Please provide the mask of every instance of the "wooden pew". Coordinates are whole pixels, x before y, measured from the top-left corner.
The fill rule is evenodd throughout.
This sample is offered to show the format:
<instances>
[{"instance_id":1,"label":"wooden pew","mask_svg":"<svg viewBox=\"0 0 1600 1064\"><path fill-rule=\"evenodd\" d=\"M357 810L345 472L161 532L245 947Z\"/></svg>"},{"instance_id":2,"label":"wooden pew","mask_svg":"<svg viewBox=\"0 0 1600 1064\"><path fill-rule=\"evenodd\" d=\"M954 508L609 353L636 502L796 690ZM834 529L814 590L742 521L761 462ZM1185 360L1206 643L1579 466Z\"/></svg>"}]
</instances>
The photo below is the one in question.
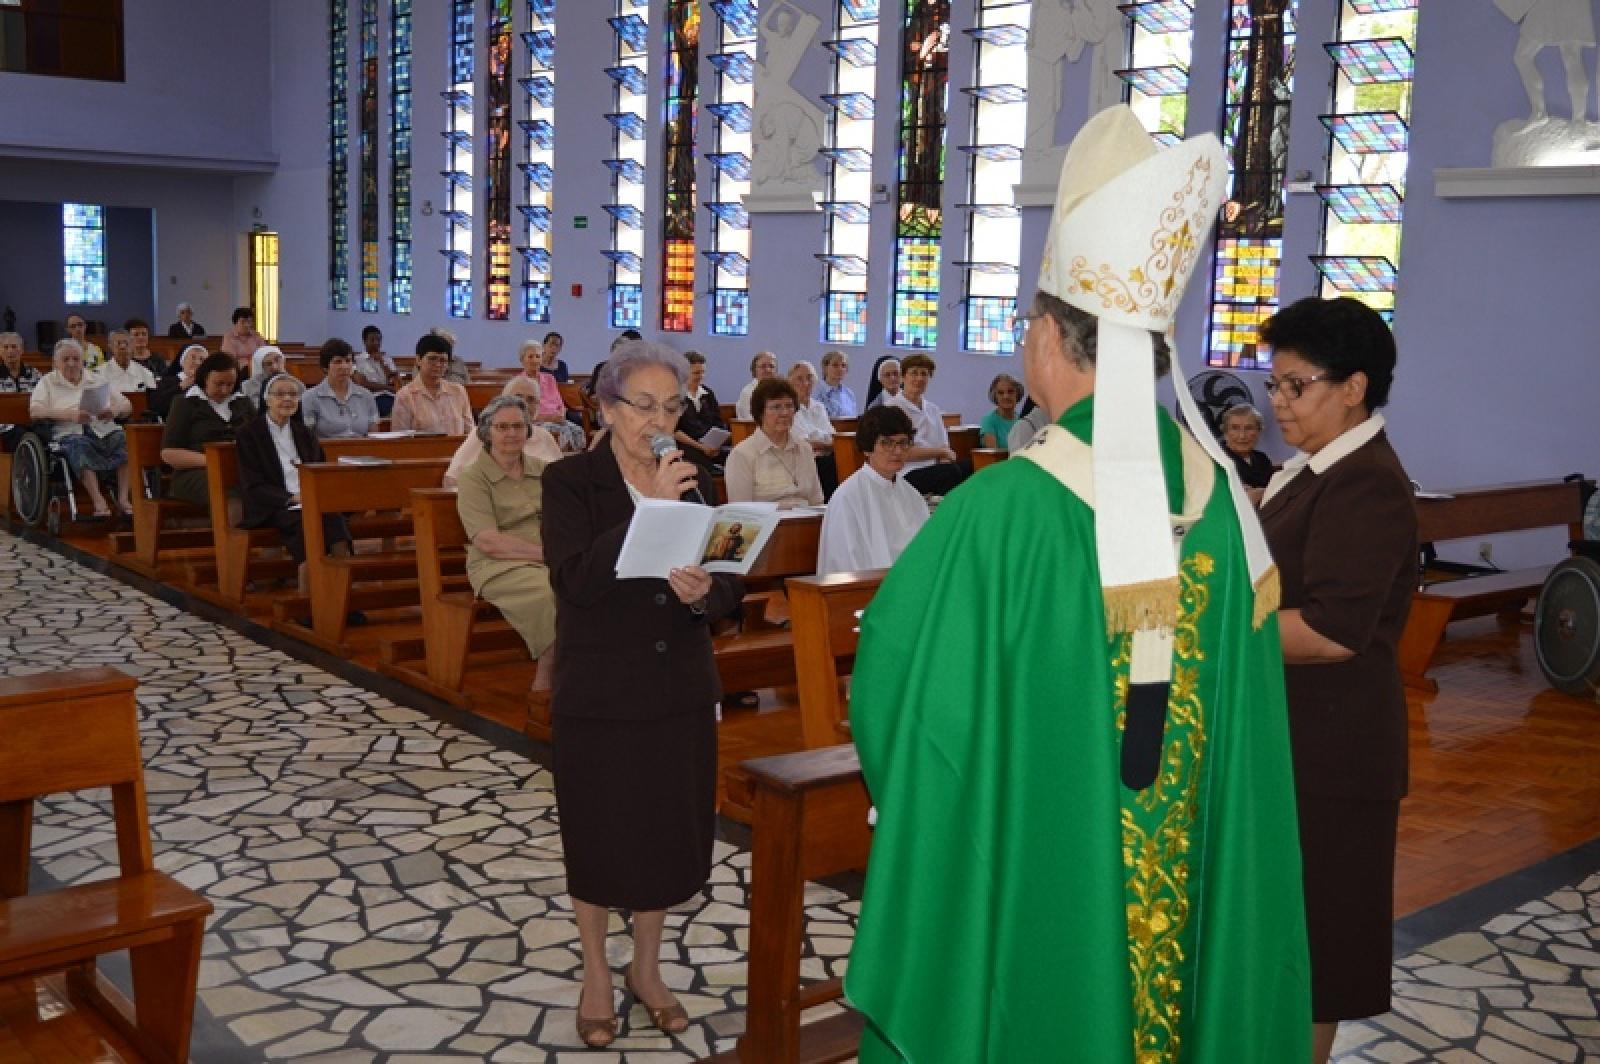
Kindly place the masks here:
<instances>
[{"instance_id":1,"label":"wooden pew","mask_svg":"<svg viewBox=\"0 0 1600 1064\"><path fill-rule=\"evenodd\" d=\"M859 419L858 417L849 417L845 418L834 418L830 419L834 432L848 432L853 433L857 431Z\"/></svg>"},{"instance_id":2,"label":"wooden pew","mask_svg":"<svg viewBox=\"0 0 1600 1064\"><path fill-rule=\"evenodd\" d=\"M1482 486L1441 493L1444 497L1416 499L1419 542L1426 543L1477 537L1527 529L1566 525L1570 538L1581 538L1583 484L1579 481L1546 480ZM1550 569L1549 565L1430 583L1417 590L1396 652L1404 684L1425 691L1437 691L1437 682L1425 674L1450 621L1497 613L1515 615L1526 601L1536 597Z\"/></svg>"},{"instance_id":3,"label":"wooden pew","mask_svg":"<svg viewBox=\"0 0 1600 1064\"><path fill-rule=\"evenodd\" d=\"M148 1059L172 1064L187 1061L205 923L214 908L205 898L155 869L148 824L134 679L116 670L104 667L0 679L0 833L0 980L67 970L68 987L93 1006ZM33 800L39 796L110 787L119 867L117 877L35 894L27 893ZM96 957L123 950L129 951L134 992L133 1005L96 970Z\"/></svg>"},{"instance_id":4,"label":"wooden pew","mask_svg":"<svg viewBox=\"0 0 1600 1064\"><path fill-rule=\"evenodd\" d=\"M846 1060L856 1055L863 1021L850 1010L803 1026L802 1010L840 999L842 984L836 978L801 987L799 974L804 932L805 882L866 866L872 841L867 819L870 802L854 746L845 745L743 762L740 768L751 781L756 794L752 836L751 893L746 1030L733 1050L707 1059L715 1064L816 1064Z\"/></svg>"},{"instance_id":5,"label":"wooden pew","mask_svg":"<svg viewBox=\"0 0 1600 1064\"><path fill-rule=\"evenodd\" d=\"M503 393L505 381L489 381L473 380L465 385L468 395L470 408L476 417L490 401Z\"/></svg>"},{"instance_id":6,"label":"wooden pew","mask_svg":"<svg viewBox=\"0 0 1600 1064\"><path fill-rule=\"evenodd\" d=\"M859 469L864 462L856 443L856 433L852 431L835 431L832 444L838 482L842 484L847 478Z\"/></svg>"},{"instance_id":7,"label":"wooden pew","mask_svg":"<svg viewBox=\"0 0 1600 1064\"><path fill-rule=\"evenodd\" d=\"M719 413L724 424L731 424L737 417L737 405L733 403L719 403Z\"/></svg>"},{"instance_id":8,"label":"wooden pew","mask_svg":"<svg viewBox=\"0 0 1600 1064\"><path fill-rule=\"evenodd\" d=\"M757 427L756 422L752 420L736 418L728 422L730 433L730 446L737 446L752 435Z\"/></svg>"},{"instance_id":9,"label":"wooden pew","mask_svg":"<svg viewBox=\"0 0 1600 1064\"><path fill-rule=\"evenodd\" d=\"M178 339L160 335L150 335L148 342L148 349L160 356L167 364L174 362L185 348L193 344L198 344L204 347L208 353L214 353L221 349L222 335L210 335L194 339Z\"/></svg>"},{"instance_id":10,"label":"wooden pew","mask_svg":"<svg viewBox=\"0 0 1600 1064\"><path fill-rule=\"evenodd\" d=\"M957 426L948 428L947 433L951 449L955 452L959 461L966 461L971 459L972 451L976 449L979 435L979 426Z\"/></svg>"},{"instance_id":11,"label":"wooden pew","mask_svg":"<svg viewBox=\"0 0 1600 1064\"><path fill-rule=\"evenodd\" d=\"M560 395L567 410L578 412L582 420L582 426L586 437L592 437L596 430L592 414L581 386L575 380L558 384Z\"/></svg>"},{"instance_id":12,"label":"wooden pew","mask_svg":"<svg viewBox=\"0 0 1600 1064\"><path fill-rule=\"evenodd\" d=\"M338 462L341 458L358 456L396 460L434 459L439 458L450 459L463 442L464 436L420 435L380 439L369 437L328 438L319 441L329 463Z\"/></svg>"},{"instance_id":13,"label":"wooden pew","mask_svg":"<svg viewBox=\"0 0 1600 1064\"><path fill-rule=\"evenodd\" d=\"M412 488L437 487L449 462L444 459L399 460L380 466L314 463L300 467L304 535L310 588L309 604L299 599L276 603L274 628L334 653L347 654L344 637L348 614L357 609L398 607L419 604L416 556L414 550L396 550L336 557L328 557L322 519L326 514L392 510L408 507ZM359 582L384 582L386 586L356 590ZM310 629L301 624L308 604L311 616Z\"/></svg>"},{"instance_id":14,"label":"wooden pew","mask_svg":"<svg viewBox=\"0 0 1600 1064\"><path fill-rule=\"evenodd\" d=\"M285 370L295 377L308 388L316 386L324 379L325 373L320 362L320 355L307 357L303 356L285 356Z\"/></svg>"},{"instance_id":15,"label":"wooden pew","mask_svg":"<svg viewBox=\"0 0 1600 1064\"><path fill-rule=\"evenodd\" d=\"M886 570L793 577L786 581L800 703L802 735L807 750L850 741L848 701L842 689L842 678L850 673L859 639L859 616L880 586Z\"/></svg>"},{"instance_id":16,"label":"wooden pew","mask_svg":"<svg viewBox=\"0 0 1600 1064\"><path fill-rule=\"evenodd\" d=\"M29 410L30 392L0 392L0 425L28 425L32 419ZM4 491L0 503L0 522L9 522L11 516L12 494L12 453L0 451L0 491Z\"/></svg>"},{"instance_id":17,"label":"wooden pew","mask_svg":"<svg viewBox=\"0 0 1600 1064\"><path fill-rule=\"evenodd\" d=\"M1004 449L990 448L973 448L971 455L974 473L989 466L1005 460L1009 457L1009 451Z\"/></svg>"},{"instance_id":18,"label":"wooden pew","mask_svg":"<svg viewBox=\"0 0 1600 1064\"><path fill-rule=\"evenodd\" d=\"M162 549L213 546L212 530L208 528L166 529L162 525L169 520L208 517L208 511L187 502L165 497L167 476L160 455L163 426L158 424L128 424L125 428L133 513L133 554L113 554L113 560L153 579L157 578Z\"/></svg>"}]
</instances>

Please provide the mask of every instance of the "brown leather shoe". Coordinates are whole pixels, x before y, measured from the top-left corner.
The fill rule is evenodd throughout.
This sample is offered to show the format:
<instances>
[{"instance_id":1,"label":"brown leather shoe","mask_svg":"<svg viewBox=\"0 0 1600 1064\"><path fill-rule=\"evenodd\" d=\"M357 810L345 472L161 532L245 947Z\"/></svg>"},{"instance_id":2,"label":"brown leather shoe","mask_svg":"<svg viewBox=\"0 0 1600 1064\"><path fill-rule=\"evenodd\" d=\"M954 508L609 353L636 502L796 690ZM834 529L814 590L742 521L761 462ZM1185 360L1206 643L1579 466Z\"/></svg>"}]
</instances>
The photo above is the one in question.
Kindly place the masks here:
<instances>
[{"instance_id":1,"label":"brown leather shoe","mask_svg":"<svg viewBox=\"0 0 1600 1064\"><path fill-rule=\"evenodd\" d=\"M625 970L625 987L645 1010L653 1026L667 1034L683 1033L689 1025L687 1013L683 1006L675 1001L672 1005L657 1007L649 1005L634 987L631 980L632 969L630 964Z\"/></svg>"},{"instance_id":2,"label":"brown leather shoe","mask_svg":"<svg viewBox=\"0 0 1600 1064\"><path fill-rule=\"evenodd\" d=\"M608 1048L618 1035L620 1027L619 1017L615 1013L603 1018L591 1018L583 1016L582 1007L582 992L575 1013L575 1020L577 1032L581 1041L589 1048Z\"/></svg>"}]
</instances>

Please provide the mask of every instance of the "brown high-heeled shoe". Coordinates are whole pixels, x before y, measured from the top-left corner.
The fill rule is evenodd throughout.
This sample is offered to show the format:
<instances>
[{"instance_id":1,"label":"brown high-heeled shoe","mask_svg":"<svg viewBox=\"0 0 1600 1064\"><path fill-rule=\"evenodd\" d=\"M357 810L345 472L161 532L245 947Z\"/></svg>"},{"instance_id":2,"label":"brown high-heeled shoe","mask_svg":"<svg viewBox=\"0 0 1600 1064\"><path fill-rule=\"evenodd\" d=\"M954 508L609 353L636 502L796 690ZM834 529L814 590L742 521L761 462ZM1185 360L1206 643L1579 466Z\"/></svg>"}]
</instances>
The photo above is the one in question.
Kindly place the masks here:
<instances>
[{"instance_id":1,"label":"brown high-heeled shoe","mask_svg":"<svg viewBox=\"0 0 1600 1064\"><path fill-rule=\"evenodd\" d=\"M584 1016L582 1010L583 997L580 991L580 997L575 1013L575 1020L578 1036L586 1047L599 1049L608 1047L615 1041L620 1029L620 1018L613 1012L610 1016L603 1018L590 1018Z\"/></svg>"},{"instance_id":2,"label":"brown high-heeled shoe","mask_svg":"<svg viewBox=\"0 0 1600 1064\"><path fill-rule=\"evenodd\" d=\"M683 1033L689 1025L688 1015L684 1007L675 1001L672 1005L657 1007L649 1005L643 998L632 983L632 967L630 962L624 973L624 982L627 989L645 1010L653 1026L667 1034Z\"/></svg>"}]
</instances>

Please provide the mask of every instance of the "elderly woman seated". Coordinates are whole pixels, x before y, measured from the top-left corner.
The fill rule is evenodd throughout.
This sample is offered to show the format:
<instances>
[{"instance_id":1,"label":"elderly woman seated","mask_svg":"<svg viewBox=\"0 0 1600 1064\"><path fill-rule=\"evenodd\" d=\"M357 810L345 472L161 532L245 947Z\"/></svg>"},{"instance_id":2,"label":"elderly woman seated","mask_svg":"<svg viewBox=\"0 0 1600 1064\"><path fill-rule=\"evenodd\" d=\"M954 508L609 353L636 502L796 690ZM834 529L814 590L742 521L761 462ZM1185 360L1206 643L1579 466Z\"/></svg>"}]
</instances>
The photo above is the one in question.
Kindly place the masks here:
<instances>
[{"instance_id":1,"label":"elderly woman seated","mask_svg":"<svg viewBox=\"0 0 1600 1064\"><path fill-rule=\"evenodd\" d=\"M250 400L253 408L259 411L263 408L263 390L266 382L273 377L286 371L286 361L284 353L276 345L263 345L255 350L251 356L250 374L239 391Z\"/></svg>"},{"instance_id":2,"label":"elderly woman seated","mask_svg":"<svg viewBox=\"0 0 1600 1064\"><path fill-rule=\"evenodd\" d=\"M300 566L299 581L302 591L307 587L306 557L300 495L299 466L325 460L320 445L298 415L304 386L290 374L280 373L266 380L262 389L264 407L260 414L237 431L239 473L243 507L242 528L277 528L289 553ZM323 537L331 554L346 555L351 551L351 536L341 514L323 515Z\"/></svg>"},{"instance_id":3,"label":"elderly woman seated","mask_svg":"<svg viewBox=\"0 0 1600 1064\"><path fill-rule=\"evenodd\" d=\"M1239 402L1227 407L1219 419L1223 441L1244 485L1253 499L1259 504L1260 496L1273 475L1274 465L1266 454L1256 449L1264 424L1263 416L1254 406L1246 402Z\"/></svg>"},{"instance_id":4,"label":"elderly woman seated","mask_svg":"<svg viewBox=\"0 0 1600 1064\"><path fill-rule=\"evenodd\" d=\"M538 426L554 437L562 450L575 453L583 450L587 442L581 427L567 420L565 405L560 395L559 384L554 375L543 367L543 349L538 341L530 339L523 342L519 350L519 359L524 371L510 379L503 388L502 395L523 397Z\"/></svg>"},{"instance_id":5,"label":"elderly woman seated","mask_svg":"<svg viewBox=\"0 0 1600 1064\"><path fill-rule=\"evenodd\" d=\"M481 440L481 432L475 431L468 434L454 453L443 477L442 484L446 488L457 487L462 474L473 465L483 453L484 446ZM564 456L552 435L543 427L535 423L528 433L524 445L524 451L530 458L547 465L559 460ZM500 396L495 398L517 398L527 404L521 397Z\"/></svg>"},{"instance_id":6,"label":"elderly woman seated","mask_svg":"<svg viewBox=\"0 0 1600 1064\"><path fill-rule=\"evenodd\" d=\"M542 475L547 463L526 453L528 437L537 430L525 402L517 396L499 396L489 402L481 413L475 433L481 453L461 474L457 484L457 508L469 541L468 578L476 594L496 606L522 637L535 660L545 653L555 639L556 605L541 541Z\"/></svg>"},{"instance_id":7,"label":"elderly woman seated","mask_svg":"<svg viewBox=\"0 0 1600 1064\"><path fill-rule=\"evenodd\" d=\"M725 483L729 502L774 501L783 509L823 503L823 493L811 446L793 430L798 401L796 390L787 379L771 378L760 381L750 397L751 412L759 427L731 451L725 467Z\"/></svg>"},{"instance_id":8,"label":"elderly woman seated","mask_svg":"<svg viewBox=\"0 0 1600 1064\"><path fill-rule=\"evenodd\" d=\"M339 338L331 338L321 346L319 359L325 378L305 393L301 405L301 418L318 439L366 436L380 418L378 403L372 393L355 379L355 358L351 345Z\"/></svg>"},{"instance_id":9,"label":"elderly woman seated","mask_svg":"<svg viewBox=\"0 0 1600 1064\"><path fill-rule=\"evenodd\" d=\"M236 392L238 374L237 361L233 355L220 351L206 357L195 372L195 384L181 397L174 401L163 431L160 458L174 470L168 489L169 496L203 508L209 506L204 449L206 443L234 440L238 431L252 418L254 412L248 399Z\"/></svg>"},{"instance_id":10,"label":"elderly woman seated","mask_svg":"<svg viewBox=\"0 0 1600 1064\"><path fill-rule=\"evenodd\" d=\"M110 517L110 509L99 487L98 473L115 473L117 508L124 514L131 514L125 435L113 418L131 414L131 405L122 393L105 385L98 374L85 370L83 347L71 338L58 341L53 350L53 371L43 377L31 393L28 413L37 426L47 426L51 437L65 454L72 477L81 483L92 504L95 518Z\"/></svg>"},{"instance_id":11,"label":"elderly woman seated","mask_svg":"<svg viewBox=\"0 0 1600 1064\"><path fill-rule=\"evenodd\" d=\"M149 397L148 408L163 420L168 419L173 402L183 396L195 383L195 375L199 367L209 355L204 346L196 344L185 347L157 382L156 387Z\"/></svg>"},{"instance_id":12,"label":"elderly woman seated","mask_svg":"<svg viewBox=\"0 0 1600 1064\"><path fill-rule=\"evenodd\" d=\"M855 442L866 462L840 485L830 501L821 528L817 569L820 574L890 567L930 516L924 497L900 475L915 434L908 414L895 406L878 406L860 416Z\"/></svg>"}]
</instances>

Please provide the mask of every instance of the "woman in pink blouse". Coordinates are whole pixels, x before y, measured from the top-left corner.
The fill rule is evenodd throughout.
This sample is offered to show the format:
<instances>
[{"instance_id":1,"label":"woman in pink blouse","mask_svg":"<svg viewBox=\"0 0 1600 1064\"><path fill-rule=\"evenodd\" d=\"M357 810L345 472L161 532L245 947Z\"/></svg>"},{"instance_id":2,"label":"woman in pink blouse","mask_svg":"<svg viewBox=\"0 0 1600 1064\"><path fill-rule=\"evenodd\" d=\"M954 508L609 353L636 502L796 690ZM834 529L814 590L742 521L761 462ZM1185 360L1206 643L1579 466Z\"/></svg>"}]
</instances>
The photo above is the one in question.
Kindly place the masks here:
<instances>
[{"instance_id":1,"label":"woman in pink blouse","mask_svg":"<svg viewBox=\"0 0 1600 1064\"><path fill-rule=\"evenodd\" d=\"M429 334L420 338L416 346L416 377L396 394L391 420L393 429L461 436L474 431L474 423L466 390L462 385L443 379L451 360L448 345L442 338Z\"/></svg>"}]
</instances>

